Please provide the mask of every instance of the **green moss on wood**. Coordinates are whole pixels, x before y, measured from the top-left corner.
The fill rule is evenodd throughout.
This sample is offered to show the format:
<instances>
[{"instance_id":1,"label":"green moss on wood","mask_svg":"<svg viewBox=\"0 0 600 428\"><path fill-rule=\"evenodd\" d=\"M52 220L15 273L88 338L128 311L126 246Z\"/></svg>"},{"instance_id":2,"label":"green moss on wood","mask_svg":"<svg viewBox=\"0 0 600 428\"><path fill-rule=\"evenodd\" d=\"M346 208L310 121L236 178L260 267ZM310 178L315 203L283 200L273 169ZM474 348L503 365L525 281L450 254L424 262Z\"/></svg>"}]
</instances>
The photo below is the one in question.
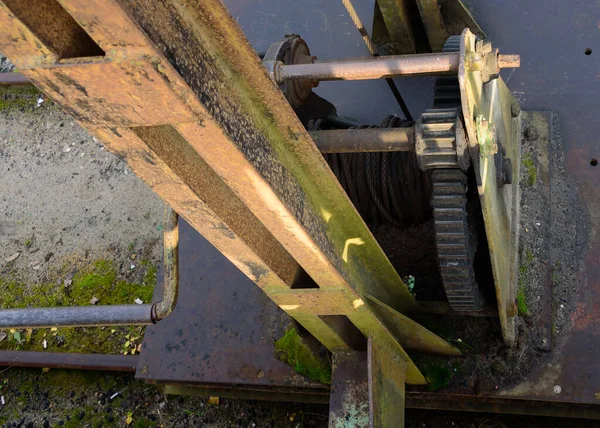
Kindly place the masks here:
<instances>
[{"instance_id":1,"label":"green moss on wood","mask_svg":"<svg viewBox=\"0 0 600 428\"><path fill-rule=\"evenodd\" d=\"M313 380L326 384L331 384L331 365L327 355L322 356L300 336L299 336L294 328L289 328L283 337L275 342L276 353L278 358L282 361L293 367L295 371L308 377Z\"/></svg>"}]
</instances>

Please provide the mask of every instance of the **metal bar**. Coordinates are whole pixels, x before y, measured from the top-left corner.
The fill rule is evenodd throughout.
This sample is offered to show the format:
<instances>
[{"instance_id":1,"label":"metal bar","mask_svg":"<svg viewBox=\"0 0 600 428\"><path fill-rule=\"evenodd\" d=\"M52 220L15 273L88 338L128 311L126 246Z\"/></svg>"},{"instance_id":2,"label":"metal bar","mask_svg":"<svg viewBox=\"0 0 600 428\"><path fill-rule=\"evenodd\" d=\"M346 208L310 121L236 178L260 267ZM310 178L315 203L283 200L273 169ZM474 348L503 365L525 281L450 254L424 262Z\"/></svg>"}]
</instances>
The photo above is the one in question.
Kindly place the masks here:
<instances>
[{"instance_id":1,"label":"metal bar","mask_svg":"<svg viewBox=\"0 0 600 428\"><path fill-rule=\"evenodd\" d=\"M27 351L6 351L0 351L0 366L27 367L84 370L126 372L134 373L136 370L138 355L129 356L121 355L66 353L43 352Z\"/></svg>"},{"instance_id":2,"label":"metal bar","mask_svg":"<svg viewBox=\"0 0 600 428\"><path fill-rule=\"evenodd\" d=\"M406 0L377 0L384 22L394 46L395 53L400 54L410 54L418 52L421 47L422 43L416 30L414 20L415 11L414 4Z\"/></svg>"},{"instance_id":3,"label":"metal bar","mask_svg":"<svg viewBox=\"0 0 600 428\"><path fill-rule=\"evenodd\" d=\"M467 394L454 394L439 392L428 392L406 391L406 408L415 409L447 410L458 411L529 415L560 417L568 417L586 419L600 419L600 407L595 403L582 403L573 401L543 400L514 397Z\"/></svg>"},{"instance_id":4,"label":"metal bar","mask_svg":"<svg viewBox=\"0 0 600 428\"><path fill-rule=\"evenodd\" d=\"M356 11L351 1L352 0L341 0L355 26L361 35L367 47L373 56L379 56L377 49ZM389 77L386 81L405 116L406 120L413 120L410 112L394 81Z\"/></svg>"},{"instance_id":5,"label":"metal bar","mask_svg":"<svg viewBox=\"0 0 600 428\"><path fill-rule=\"evenodd\" d=\"M332 355L332 374L331 393L329 403L329 427L369 427L369 397L367 361L367 352L363 351L337 352Z\"/></svg>"},{"instance_id":6,"label":"metal bar","mask_svg":"<svg viewBox=\"0 0 600 428\"><path fill-rule=\"evenodd\" d=\"M163 299L154 305L154 320L159 321L171 313L176 306L179 286L179 228L178 223L179 215L170 207L165 204L164 213L164 219L163 248L164 254L164 286Z\"/></svg>"},{"instance_id":7,"label":"metal bar","mask_svg":"<svg viewBox=\"0 0 600 428\"><path fill-rule=\"evenodd\" d=\"M0 310L0 328L13 328L34 327L32 328L67 326L75 327L117 325L135 325L152 324L164 318L174 309L177 299L179 278L178 273L178 214L166 205L164 219L164 260L165 272L163 300L154 304L146 304L90 306L35 308L24 308Z\"/></svg>"},{"instance_id":8,"label":"metal bar","mask_svg":"<svg viewBox=\"0 0 600 428\"><path fill-rule=\"evenodd\" d=\"M321 81L336 80L364 80L403 76L457 74L459 66L459 53L444 53L422 54L388 56L363 59L323 62L308 64L283 65L274 71L277 82L299 79L308 79Z\"/></svg>"},{"instance_id":9,"label":"metal bar","mask_svg":"<svg viewBox=\"0 0 600 428\"><path fill-rule=\"evenodd\" d=\"M21 73L13 72L6 73L0 73L0 86L7 86L26 85L30 85L31 81L27 77Z\"/></svg>"},{"instance_id":10,"label":"metal bar","mask_svg":"<svg viewBox=\"0 0 600 428\"><path fill-rule=\"evenodd\" d=\"M399 360L384 347L377 343L376 339L369 337L367 354L368 366L369 415L370 427L379 428L395 427L404 428L405 398L405 379L406 375L404 362Z\"/></svg>"},{"instance_id":11,"label":"metal bar","mask_svg":"<svg viewBox=\"0 0 600 428\"><path fill-rule=\"evenodd\" d=\"M274 78L279 83L290 80L306 79L320 81L345 80L366 80L404 76L427 75L453 75L458 73L460 53L452 52L442 52L438 53L387 56L362 59L321 62L307 64L279 65L274 68ZM514 68L520 66L520 55L500 54L498 58L498 68Z\"/></svg>"},{"instance_id":12,"label":"metal bar","mask_svg":"<svg viewBox=\"0 0 600 428\"><path fill-rule=\"evenodd\" d=\"M415 151L414 127L406 127L404 128L384 128L362 129L333 130L315 131L309 133L321 153L342 153L365 152L409 151Z\"/></svg>"},{"instance_id":13,"label":"metal bar","mask_svg":"<svg viewBox=\"0 0 600 428\"><path fill-rule=\"evenodd\" d=\"M520 55L514 54L502 54L498 55L498 64L499 68L519 68L520 66Z\"/></svg>"},{"instance_id":14,"label":"metal bar","mask_svg":"<svg viewBox=\"0 0 600 428\"><path fill-rule=\"evenodd\" d=\"M55 327L76 327L118 325L141 325L154 323L151 315L153 304L114 305L34 308L6 309L0 311L0 329L32 327L30 328Z\"/></svg>"},{"instance_id":15,"label":"metal bar","mask_svg":"<svg viewBox=\"0 0 600 428\"><path fill-rule=\"evenodd\" d=\"M441 52L445 43L447 37L440 11L440 7L437 0L417 0L416 2L425 30L430 47L433 52Z\"/></svg>"}]
</instances>

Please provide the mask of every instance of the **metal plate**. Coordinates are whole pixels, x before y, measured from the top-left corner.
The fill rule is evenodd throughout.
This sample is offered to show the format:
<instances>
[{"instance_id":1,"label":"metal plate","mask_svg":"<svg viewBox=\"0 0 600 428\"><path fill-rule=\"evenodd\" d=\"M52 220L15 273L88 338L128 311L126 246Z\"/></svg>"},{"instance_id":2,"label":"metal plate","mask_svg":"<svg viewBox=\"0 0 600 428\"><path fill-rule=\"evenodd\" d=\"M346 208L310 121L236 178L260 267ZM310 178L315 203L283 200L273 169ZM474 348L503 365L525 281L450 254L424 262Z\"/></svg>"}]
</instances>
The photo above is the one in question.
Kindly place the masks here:
<instances>
[{"instance_id":1,"label":"metal plate","mask_svg":"<svg viewBox=\"0 0 600 428\"><path fill-rule=\"evenodd\" d=\"M136 378L156 382L200 382L204 384L232 384L274 387L310 388L329 389L300 375L290 367L274 357L274 341L283 336L285 326L291 319L282 311L249 279L243 274L216 249L184 221L180 219L180 292L176 308L173 313L157 324L147 328L137 368Z\"/></svg>"}]
</instances>

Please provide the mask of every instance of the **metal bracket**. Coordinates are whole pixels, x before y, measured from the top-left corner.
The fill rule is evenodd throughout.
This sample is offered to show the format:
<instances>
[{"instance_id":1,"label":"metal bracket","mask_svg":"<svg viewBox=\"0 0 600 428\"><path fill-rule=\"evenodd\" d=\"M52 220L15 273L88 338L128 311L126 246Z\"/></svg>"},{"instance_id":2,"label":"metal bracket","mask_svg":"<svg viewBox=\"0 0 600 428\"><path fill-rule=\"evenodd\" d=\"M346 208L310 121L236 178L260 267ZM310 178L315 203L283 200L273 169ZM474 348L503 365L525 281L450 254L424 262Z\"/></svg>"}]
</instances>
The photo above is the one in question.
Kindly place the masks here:
<instances>
[{"instance_id":1,"label":"metal bracket","mask_svg":"<svg viewBox=\"0 0 600 428\"><path fill-rule=\"evenodd\" d=\"M500 77L487 81L490 75L472 59L481 54L476 52L478 39L466 28L461 35L460 61L458 74L464 120L482 208L491 261L499 314L505 344L514 345L516 338L516 328L515 319L517 312L515 303L516 291L518 249L520 192L519 185L520 155L520 109L516 108L518 104L504 82ZM500 151L502 158L502 165L511 165L501 171L496 170L498 164L496 156ZM488 50L493 54L491 46L484 46L480 43L479 50ZM503 186L497 186L499 175L502 179Z\"/></svg>"}]
</instances>

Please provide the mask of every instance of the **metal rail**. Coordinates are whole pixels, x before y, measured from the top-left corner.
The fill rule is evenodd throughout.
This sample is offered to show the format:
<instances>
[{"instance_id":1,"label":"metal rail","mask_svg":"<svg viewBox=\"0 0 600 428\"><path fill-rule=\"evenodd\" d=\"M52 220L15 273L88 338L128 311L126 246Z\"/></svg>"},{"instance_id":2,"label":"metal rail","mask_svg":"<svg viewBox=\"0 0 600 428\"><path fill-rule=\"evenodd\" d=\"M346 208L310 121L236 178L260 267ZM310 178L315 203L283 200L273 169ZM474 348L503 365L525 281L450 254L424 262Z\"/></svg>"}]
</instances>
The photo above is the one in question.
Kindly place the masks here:
<instances>
[{"instance_id":1,"label":"metal rail","mask_svg":"<svg viewBox=\"0 0 600 428\"><path fill-rule=\"evenodd\" d=\"M165 207L164 234L164 250L165 254L164 263L165 268L164 287L164 296L161 301L153 304L140 304L61 307L33 308L5 309L0 311L0 329L15 328L72 327L106 326L111 325L146 325L155 323L167 316L175 308L178 290L178 215L169 207Z\"/></svg>"},{"instance_id":2,"label":"metal rail","mask_svg":"<svg viewBox=\"0 0 600 428\"><path fill-rule=\"evenodd\" d=\"M16 72L10 72L6 73L0 73L0 86L8 86L27 85L31 84L30 80L24 75L20 73Z\"/></svg>"},{"instance_id":3,"label":"metal rail","mask_svg":"<svg viewBox=\"0 0 600 428\"><path fill-rule=\"evenodd\" d=\"M122 355L67 353L57 352L11 351L0 351L0 366L23 367L33 367L61 369L115 371L116 372L128 372L135 373L138 359L137 355L128 356Z\"/></svg>"},{"instance_id":4,"label":"metal rail","mask_svg":"<svg viewBox=\"0 0 600 428\"><path fill-rule=\"evenodd\" d=\"M447 53L416 54L378 57L374 58L287 65L277 64L273 67L274 78L278 84L288 80L306 79L320 81L345 80L362 80L419 75L452 75L458 73L460 53L449 52ZM510 68L519 67L521 58L517 55L498 55L497 63L499 68Z\"/></svg>"}]
</instances>

